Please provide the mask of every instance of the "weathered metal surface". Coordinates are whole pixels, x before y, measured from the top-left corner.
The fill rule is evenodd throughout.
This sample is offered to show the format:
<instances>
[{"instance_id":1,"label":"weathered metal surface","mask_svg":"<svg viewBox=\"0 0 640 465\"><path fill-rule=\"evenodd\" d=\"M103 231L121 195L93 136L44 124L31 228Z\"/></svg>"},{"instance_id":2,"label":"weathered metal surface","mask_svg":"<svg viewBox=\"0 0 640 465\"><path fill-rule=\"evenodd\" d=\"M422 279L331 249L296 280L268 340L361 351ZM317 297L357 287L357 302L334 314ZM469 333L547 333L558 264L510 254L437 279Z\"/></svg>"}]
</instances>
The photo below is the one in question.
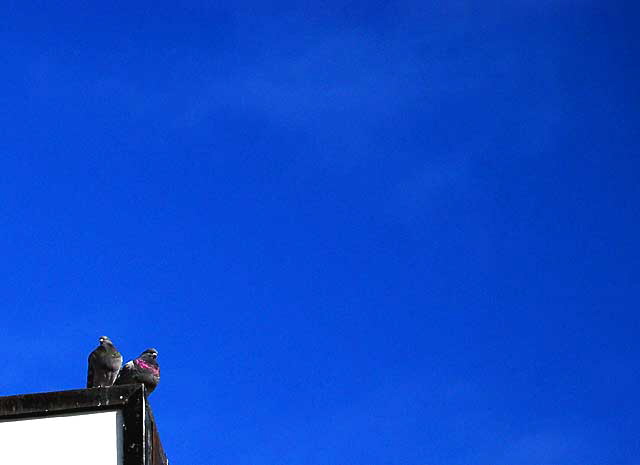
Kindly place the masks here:
<instances>
[{"instance_id":1,"label":"weathered metal surface","mask_svg":"<svg viewBox=\"0 0 640 465\"><path fill-rule=\"evenodd\" d=\"M164 452L155 421L151 407L147 404L146 432L147 434L146 463L152 465L168 465L168 460Z\"/></svg>"},{"instance_id":2,"label":"weathered metal surface","mask_svg":"<svg viewBox=\"0 0 640 465\"><path fill-rule=\"evenodd\" d=\"M0 419L6 419L20 417L59 414L69 412L80 412L86 410L94 410L121 408L126 405L130 397L142 388L137 385L125 385L106 388L98 388L39 393L0 397Z\"/></svg>"},{"instance_id":3,"label":"weathered metal surface","mask_svg":"<svg viewBox=\"0 0 640 465\"><path fill-rule=\"evenodd\" d=\"M144 418L144 412L146 405L146 401L143 385L133 385L139 388L131 394L123 411L124 423L124 442L123 446L124 452L124 465L152 465L145 461L145 443L146 445Z\"/></svg>"}]
</instances>

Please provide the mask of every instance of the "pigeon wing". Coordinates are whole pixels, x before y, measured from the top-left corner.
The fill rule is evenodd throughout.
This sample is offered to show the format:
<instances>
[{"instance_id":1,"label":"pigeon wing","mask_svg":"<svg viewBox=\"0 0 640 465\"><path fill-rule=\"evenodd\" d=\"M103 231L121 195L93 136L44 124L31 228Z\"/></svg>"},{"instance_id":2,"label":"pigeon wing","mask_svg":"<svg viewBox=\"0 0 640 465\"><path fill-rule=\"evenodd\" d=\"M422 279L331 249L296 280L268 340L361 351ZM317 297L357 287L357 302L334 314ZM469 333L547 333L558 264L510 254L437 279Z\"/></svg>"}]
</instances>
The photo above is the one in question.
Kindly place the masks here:
<instances>
[{"instance_id":1,"label":"pigeon wing","mask_svg":"<svg viewBox=\"0 0 640 465\"><path fill-rule=\"evenodd\" d=\"M98 358L97 351L98 350L94 350L88 357L88 363L87 384L87 388L95 387L95 375L96 375L95 371L96 367L95 367L97 356Z\"/></svg>"},{"instance_id":2,"label":"pigeon wing","mask_svg":"<svg viewBox=\"0 0 640 465\"><path fill-rule=\"evenodd\" d=\"M86 387L89 388L93 387L94 370L92 362L91 357L89 359L88 368L87 379L87 383Z\"/></svg>"},{"instance_id":3,"label":"pigeon wing","mask_svg":"<svg viewBox=\"0 0 640 465\"><path fill-rule=\"evenodd\" d=\"M136 371L136 368L133 361L130 361L123 365L118 374L117 378L115 382L116 385L129 384L136 384L134 379Z\"/></svg>"},{"instance_id":4,"label":"pigeon wing","mask_svg":"<svg viewBox=\"0 0 640 465\"><path fill-rule=\"evenodd\" d=\"M113 356L114 363L113 368L109 375L108 385L110 386L114 384L121 370L122 366L122 357L119 352L116 351L116 352Z\"/></svg>"}]
</instances>

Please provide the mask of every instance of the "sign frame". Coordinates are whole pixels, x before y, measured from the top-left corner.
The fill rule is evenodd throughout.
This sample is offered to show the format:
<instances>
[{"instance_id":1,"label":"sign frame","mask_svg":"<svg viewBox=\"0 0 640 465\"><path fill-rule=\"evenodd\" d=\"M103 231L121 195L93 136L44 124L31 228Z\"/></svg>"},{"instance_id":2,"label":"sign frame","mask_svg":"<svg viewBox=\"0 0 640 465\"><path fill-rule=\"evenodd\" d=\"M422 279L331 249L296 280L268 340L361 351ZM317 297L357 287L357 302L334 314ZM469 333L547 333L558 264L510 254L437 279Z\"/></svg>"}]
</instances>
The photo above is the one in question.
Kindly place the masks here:
<instances>
[{"instance_id":1,"label":"sign frame","mask_svg":"<svg viewBox=\"0 0 640 465\"><path fill-rule=\"evenodd\" d=\"M139 384L51 392L0 397L0 421L8 421L29 418L38 418L68 414L105 411L110 410L121 410L123 420L122 465L168 465L155 425L153 414L147 401L144 385Z\"/></svg>"}]
</instances>

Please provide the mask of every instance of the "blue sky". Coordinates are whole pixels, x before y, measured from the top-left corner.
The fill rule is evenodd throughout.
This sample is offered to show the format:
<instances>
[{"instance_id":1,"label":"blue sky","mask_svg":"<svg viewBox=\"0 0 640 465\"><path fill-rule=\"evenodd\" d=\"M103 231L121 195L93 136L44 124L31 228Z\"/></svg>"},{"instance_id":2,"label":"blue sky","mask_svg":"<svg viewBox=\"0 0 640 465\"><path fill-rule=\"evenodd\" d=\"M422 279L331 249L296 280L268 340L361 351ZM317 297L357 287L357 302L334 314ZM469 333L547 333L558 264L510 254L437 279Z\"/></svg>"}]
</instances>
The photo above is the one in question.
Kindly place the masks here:
<instances>
[{"instance_id":1,"label":"blue sky","mask_svg":"<svg viewBox=\"0 0 640 465\"><path fill-rule=\"evenodd\" d=\"M314 465L639 465L639 408L638 286L640 215L638 7L615 1L513 1L252 3L176 2L43 3L9 5L2 30L0 141L0 294L2 301L0 395L81 388L86 380L86 358L101 334L108 334L128 359L150 346L158 348L163 380L151 399L171 463L231 465L295 464Z\"/></svg>"}]
</instances>

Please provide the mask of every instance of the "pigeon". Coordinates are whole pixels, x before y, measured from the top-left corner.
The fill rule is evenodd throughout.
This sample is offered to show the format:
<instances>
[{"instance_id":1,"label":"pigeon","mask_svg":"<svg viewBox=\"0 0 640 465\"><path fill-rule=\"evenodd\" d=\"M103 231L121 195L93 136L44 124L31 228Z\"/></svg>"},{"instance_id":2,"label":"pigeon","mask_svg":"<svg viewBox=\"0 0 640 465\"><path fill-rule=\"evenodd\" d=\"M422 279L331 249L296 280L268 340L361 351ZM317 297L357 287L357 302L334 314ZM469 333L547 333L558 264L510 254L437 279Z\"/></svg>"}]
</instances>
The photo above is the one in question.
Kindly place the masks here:
<instances>
[{"instance_id":1,"label":"pigeon","mask_svg":"<svg viewBox=\"0 0 640 465\"><path fill-rule=\"evenodd\" d=\"M126 363L122 368L115 383L118 385L143 383L149 395L154 390L158 384L160 379L160 369L157 360L158 351L152 347L144 351L139 357Z\"/></svg>"},{"instance_id":2,"label":"pigeon","mask_svg":"<svg viewBox=\"0 0 640 465\"><path fill-rule=\"evenodd\" d=\"M89 355L88 362L87 388L100 387L107 387L113 385L121 368L123 358L111 341L108 336L100 336L99 341L100 345Z\"/></svg>"}]
</instances>

